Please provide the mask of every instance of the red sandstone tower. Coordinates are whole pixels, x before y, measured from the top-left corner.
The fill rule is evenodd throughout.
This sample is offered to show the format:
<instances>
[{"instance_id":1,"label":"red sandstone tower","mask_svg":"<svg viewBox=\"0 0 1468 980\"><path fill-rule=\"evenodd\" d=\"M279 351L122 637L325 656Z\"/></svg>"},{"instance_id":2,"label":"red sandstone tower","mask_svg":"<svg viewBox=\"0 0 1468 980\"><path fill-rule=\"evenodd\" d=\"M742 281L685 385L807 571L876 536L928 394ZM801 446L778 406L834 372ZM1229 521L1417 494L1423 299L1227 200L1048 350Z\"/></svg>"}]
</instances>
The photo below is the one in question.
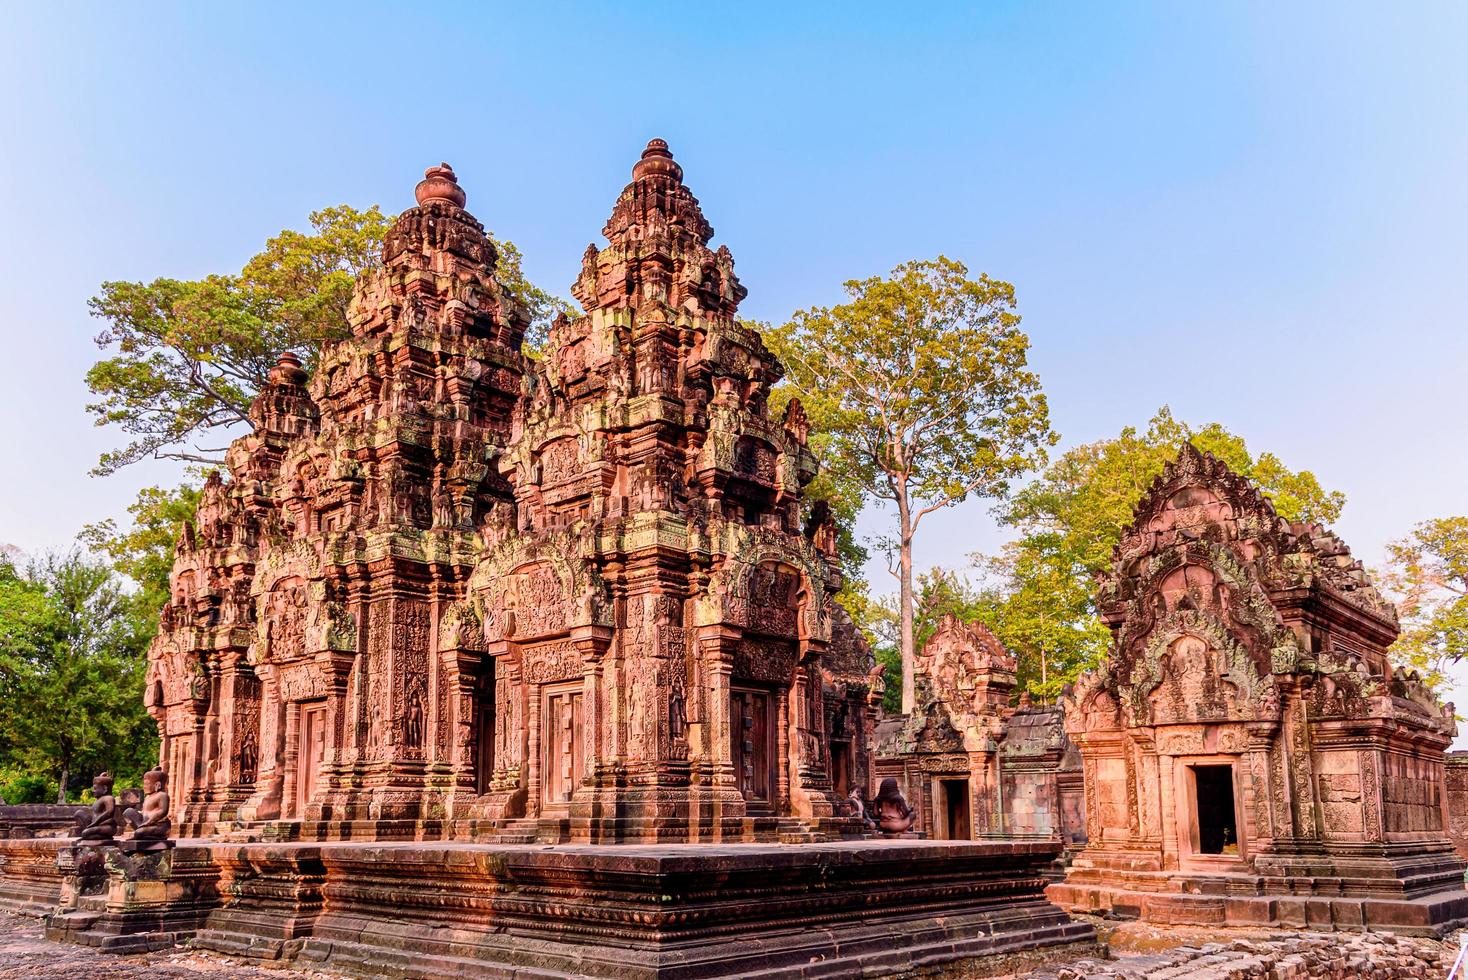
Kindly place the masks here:
<instances>
[{"instance_id":1,"label":"red sandstone tower","mask_svg":"<svg viewBox=\"0 0 1468 980\"><path fill-rule=\"evenodd\" d=\"M586 313L555 323L543 358L522 355L525 316L494 278L496 254L447 165L431 169L385 241L382 266L359 283L350 312L352 336L322 349L309 383L299 360L285 354L251 413L256 430L231 446L228 481L211 477L196 523L181 539L172 598L150 657L149 706L159 720L185 828L195 832L260 825L265 835L319 837L487 836L503 839L764 839L856 830L838 810L850 785L864 784L868 653L831 597L840 585L828 528L802 510L802 488L816 472L798 402L782 422L769 418L767 396L782 371L757 334L734 319L743 295L728 248L709 249L712 231L662 140L650 142L604 229L608 247L588 249L574 291Z\"/></svg>"}]
</instances>

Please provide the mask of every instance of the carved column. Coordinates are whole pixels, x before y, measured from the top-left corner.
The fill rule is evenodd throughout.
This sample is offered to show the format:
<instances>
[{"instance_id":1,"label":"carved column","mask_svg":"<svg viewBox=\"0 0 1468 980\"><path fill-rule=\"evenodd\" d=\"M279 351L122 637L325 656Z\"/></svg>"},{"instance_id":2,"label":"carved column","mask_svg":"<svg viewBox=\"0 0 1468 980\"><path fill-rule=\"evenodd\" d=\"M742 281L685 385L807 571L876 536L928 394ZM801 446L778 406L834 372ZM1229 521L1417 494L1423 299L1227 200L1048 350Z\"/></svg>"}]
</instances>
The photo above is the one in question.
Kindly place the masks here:
<instances>
[{"instance_id":1,"label":"carved column","mask_svg":"<svg viewBox=\"0 0 1468 980\"><path fill-rule=\"evenodd\" d=\"M1248 767L1250 780L1251 855L1270 853L1275 849L1275 834L1274 801L1270 783L1270 746L1274 739L1275 724L1271 723L1256 723L1248 724L1247 754L1244 758Z\"/></svg>"},{"instance_id":2,"label":"carved column","mask_svg":"<svg viewBox=\"0 0 1468 980\"><path fill-rule=\"evenodd\" d=\"M450 813L458 817L460 808L468 805L476 795L477 769L486 763L475 756L477 738L479 675L483 668L480 652L458 647L442 649L439 656L443 673L454 679L449 692L448 718L438 721L450 726L447 761L453 773L453 800Z\"/></svg>"},{"instance_id":3,"label":"carved column","mask_svg":"<svg viewBox=\"0 0 1468 980\"><path fill-rule=\"evenodd\" d=\"M738 628L722 625L700 627L698 641L703 668L705 693L703 723L707 732L706 743L710 781L714 786L734 788L736 784L731 748L730 716L732 675L734 658L742 633Z\"/></svg>"},{"instance_id":4,"label":"carved column","mask_svg":"<svg viewBox=\"0 0 1468 980\"><path fill-rule=\"evenodd\" d=\"M1286 781L1289 786L1294 839L1302 841L1314 841L1318 838L1313 782L1313 761L1311 755L1309 725L1304 693L1296 683L1292 683L1284 699L1285 713L1283 730L1284 738Z\"/></svg>"},{"instance_id":5,"label":"carved column","mask_svg":"<svg viewBox=\"0 0 1468 980\"><path fill-rule=\"evenodd\" d=\"M583 744L585 781L599 779L604 761L601 734L611 714L607 700L612 696L603 683L603 660L612 640L613 630L605 626L577 626L571 631L571 640L581 658L583 669L582 730L580 734ZM646 695L656 700L654 691L647 691Z\"/></svg>"},{"instance_id":6,"label":"carved column","mask_svg":"<svg viewBox=\"0 0 1468 980\"><path fill-rule=\"evenodd\" d=\"M248 819L270 820L280 817L283 791L284 706L281 700L277 667L270 664L259 664L255 669L261 683L258 747L258 770L254 793L242 811L242 816Z\"/></svg>"}]
</instances>

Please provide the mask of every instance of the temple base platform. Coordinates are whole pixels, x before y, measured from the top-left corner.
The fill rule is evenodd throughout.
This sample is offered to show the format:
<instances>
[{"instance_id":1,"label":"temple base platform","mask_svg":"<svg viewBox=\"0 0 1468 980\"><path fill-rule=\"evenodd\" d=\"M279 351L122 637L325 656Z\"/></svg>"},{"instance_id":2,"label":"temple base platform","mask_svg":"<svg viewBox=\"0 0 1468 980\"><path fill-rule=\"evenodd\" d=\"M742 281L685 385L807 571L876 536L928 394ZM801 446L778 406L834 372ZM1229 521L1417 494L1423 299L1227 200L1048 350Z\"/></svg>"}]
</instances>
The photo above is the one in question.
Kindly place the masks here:
<instances>
[{"instance_id":1,"label":"temple base platform","mask_svg":"<svg viewBox=\"0 0 1468 980\"><path fill-rule=\"evenodd\" d=\"M207 846L174 847L171 842L128 841L87 855L88 861L101 856L101 874L67 858L67 852L62 852L63 885L61 906L46 917L46 938L98 947L109 952L128 953L169 948L192 937L219 902L217 883L220 872Z\"/></svg>"},{"instance_id":2,"label":"temple base platform","mask_svg":"<svg viewBox=\"0 0 1468 980\"><path fill-rule=\"evenodd\" d=\"M41 916L53 912L61 902L63 878L58 862L60 852L73 846L74 841L68 838L25 838L0 840L0 910L28 916Z\"/></svg>"},{"instance_id":3,"label":"temple base platform","mask_svg":"<svg viewBox=\"0 0 1468 980\"><path fill-rule=\"evenodd\" d=\"M1461 869L1396 879L1352 874L1352 868L1319 868L1314 875L1268 875L1240 873L1097 869L1076 864L1063 881L1047 887L1047 896L1058 906L1072 913L1097 913L1167 925L1388 931L1404 935L1440 937L1468 925L1468 891L1464 890Z\"/></svg>"},{"instance_id":4,"label":"temple base platform","mask_svg":"<svg viewBox=\"0 0 1468 980\"><path fill-rule=\"evenodd\" d=\"M1072 921L1044 898L1041 869L1054 858L1058 844L870 840L792 845L515 845L458 843L212 844L222 901L194 939L200 947L242 957L369 976L454 977L476 973L514 977L701 978L768 976L836 977L890 975L962 960L1095 943L1092 926Z\"/></svg>"}]
</instances>

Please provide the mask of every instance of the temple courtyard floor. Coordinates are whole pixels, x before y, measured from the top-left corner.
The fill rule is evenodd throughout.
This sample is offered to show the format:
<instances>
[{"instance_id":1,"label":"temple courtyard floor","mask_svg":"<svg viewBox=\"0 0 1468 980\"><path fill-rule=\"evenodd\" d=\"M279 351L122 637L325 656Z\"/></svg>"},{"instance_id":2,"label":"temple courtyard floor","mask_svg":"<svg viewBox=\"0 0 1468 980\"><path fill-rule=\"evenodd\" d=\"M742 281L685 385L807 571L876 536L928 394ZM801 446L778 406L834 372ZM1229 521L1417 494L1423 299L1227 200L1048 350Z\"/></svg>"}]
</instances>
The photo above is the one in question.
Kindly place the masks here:
<instances>
[{"instance_id":1,"label":"temple courtyard floor","mask_svg":"<svg viewBox=\"0 0 1468 980\"><path fill-rule=\"evenodd\" d=\"M1385 980L1444 977L1458 951L1457 935L1444 940L1404 939L1382 934L1217 930L1094 920L1100 935L1108 942L1112 955L1106 959L1061 956L1028 964L1022 972L994 973L1000 963L978 964L921 975L951 980L983 977L1001 980L1257 980L1316 977ZM92 948L45 940L40 919L0 913L0 980L198 980L227 977L236 980L339 980L335 973L249 966L234 959L181 946L170 950L132 955L113 955Z\"/></svg>"}]
</instances>

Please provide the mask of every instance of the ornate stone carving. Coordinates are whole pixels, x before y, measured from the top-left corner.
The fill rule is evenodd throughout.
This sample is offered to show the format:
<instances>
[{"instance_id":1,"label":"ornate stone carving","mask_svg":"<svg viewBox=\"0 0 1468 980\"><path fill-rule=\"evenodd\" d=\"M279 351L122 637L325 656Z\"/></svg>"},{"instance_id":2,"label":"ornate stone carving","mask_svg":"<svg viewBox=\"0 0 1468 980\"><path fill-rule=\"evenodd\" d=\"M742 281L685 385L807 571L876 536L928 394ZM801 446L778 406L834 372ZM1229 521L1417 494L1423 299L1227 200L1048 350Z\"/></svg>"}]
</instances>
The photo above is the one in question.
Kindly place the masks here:
<instances>
[{"instance_id":1,"label":"ornate stone carving","mask_svg":"<svg viewBox=\"0 0 1468 980\"><path fill-rule=\"evenodd\" d=\"M181 827L193 833L224 820L285 820L319 828L343 817L396 834L408 820L494 832L511 820L542 818L545 836L670 838L719 820L719 835L775 834L773 821L745 821L745 808L802 821L824 833L842 830L849 783L866 781L872 657L833 605L840 582L831 520L806 521L801 489L817 472L803 408L771 418L768 393L783 371L758 334L735 318L745 291L664 142L648 144L572 288L585 314L556 318L541 358L522 355L527 315L495 277L498 256L450 166L432 167L386 236L380 264L357 282L348 311L350 337L323 343L310 378L296 355L282 355L250 411L253 430L228 448L227 475L206 482L197 521L181 534L171 597L149 659L149 705L180 760L187 750L224 755L174 772ZM732 730L733 679L745 687L758 737ZM731 783L735 750L751 759L758 785ZM214 666L225 659L259 675L251 691ZM839 752L827 745L826 712L842 708ZM556 718L542 717L546 685L559 685Z\"/></svg>"},{"instance_id":2,"label":"ornate stone carving","mask_svg":"<svg viewBox=\"0 0 1468 980\"><path fill-rule=\"evenodd\" d=\"M1094 820L1124 801L1126 833L1094 835L1085 859L1053 893L1061 900L1132 903L1132 890L1209 895L1225 879L1207 880L1210 873L1250 873L1263 882L1289 881L1294 894L1311 878L1326 877L1325 894L1341 876L1385 902L1403 894L1401 858L1361 857L1360 844L1381 841L1389 810L1420 834L1408 846L1447 892L1458 886L1428 828L1442 824L1431 793L1414 790L1411 775L1378 773L1378 758L1398 759L1407 770L1437 771L1454 729L1432 699L1401 684L1389 696L1387 649L1397 634L1396 616L1337 537L1318 526L1286 522L1261 493L1215 458L1186 445L1140 501L1100 588L1100 612L1115 642L1105 667L1077 682L1066 701L1066 722L1083 755L1088 803ZM1236 797L1247 789L1253 810ZM1291 857L1302 843L1309 859Z\"/></svg>"}]
</instances>

